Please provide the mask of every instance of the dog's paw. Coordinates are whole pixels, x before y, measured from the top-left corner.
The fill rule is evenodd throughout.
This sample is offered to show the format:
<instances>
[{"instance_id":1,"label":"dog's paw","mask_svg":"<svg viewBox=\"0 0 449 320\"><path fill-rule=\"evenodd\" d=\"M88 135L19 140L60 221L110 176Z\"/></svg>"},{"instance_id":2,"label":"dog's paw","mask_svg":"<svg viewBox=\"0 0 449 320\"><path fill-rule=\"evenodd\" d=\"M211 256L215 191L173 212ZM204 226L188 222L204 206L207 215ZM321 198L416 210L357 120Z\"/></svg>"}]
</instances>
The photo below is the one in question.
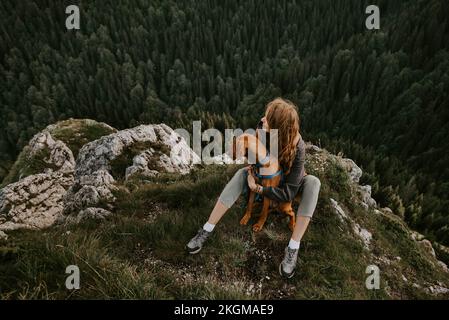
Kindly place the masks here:
<instances>
[{"instance_id":1,"label":"dog's paw","mask_svg":"<svg viewBox=\"0 0 449 320\"><path fill-rule=\"evenodd\" d=\"M263 226L263 224L259 223L255 223L257 224L253 225L253 230L254 232L258 232L262 230Z\"/></svg>"},{"instance_id":2,"label":"dog's paw","mask_svg":"<svg viewBox=\"0 0 449 320\"><path fill-rule=\"evenodd\" d=\"M246 225L248 222L250 218L250 216L248 215L244 215L242 219L240 220L240 224L242 225Z\"/></svg>"}]
</instances>

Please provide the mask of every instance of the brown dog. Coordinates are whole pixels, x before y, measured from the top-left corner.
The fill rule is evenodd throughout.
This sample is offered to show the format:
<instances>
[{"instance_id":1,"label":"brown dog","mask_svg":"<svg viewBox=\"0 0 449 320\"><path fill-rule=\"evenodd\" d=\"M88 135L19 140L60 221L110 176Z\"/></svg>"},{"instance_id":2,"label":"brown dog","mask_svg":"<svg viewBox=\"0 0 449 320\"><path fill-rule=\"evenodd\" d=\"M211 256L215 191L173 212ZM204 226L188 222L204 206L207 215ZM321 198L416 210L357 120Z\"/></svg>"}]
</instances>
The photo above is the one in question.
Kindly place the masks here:
<instances>
[{"instance_id":1,"label":"brown dog","mask_svg":"<svg viewBox=\"0 0 449 320\"><path fill-rule=\"evenodd\" d=\"M253 175L257 183L265 187L276 187L280 184L282 177L280 173L281 168L277 159L271 159L268 163L258 166L252 165L252 166L248 173ZM269 213L276 210L286 214L290 217L289 224L290 231L293 231L296 222L295 219L295 214L292 208L292 202L288 202L278 203L269 199L264 196L263 201L262 211L258 221L253 227L253 231L257 232L261 231L267 219ZM256 162L259 163L258 152L259 148L265 148L255 135L243 135L238 138L234 137L233 144L233 152L232 157L234 161L237 157L238 150L240 152L239 156L248 156L249 151L256 155ZM240 225L246 225L251 217L255 199L256 193L250 190L249 198L246 210L244 215L240 221ZM269 176L260 174L260 167L266 168L270 171L274 171L275 173Z\"/></svg>"}]
</instances>

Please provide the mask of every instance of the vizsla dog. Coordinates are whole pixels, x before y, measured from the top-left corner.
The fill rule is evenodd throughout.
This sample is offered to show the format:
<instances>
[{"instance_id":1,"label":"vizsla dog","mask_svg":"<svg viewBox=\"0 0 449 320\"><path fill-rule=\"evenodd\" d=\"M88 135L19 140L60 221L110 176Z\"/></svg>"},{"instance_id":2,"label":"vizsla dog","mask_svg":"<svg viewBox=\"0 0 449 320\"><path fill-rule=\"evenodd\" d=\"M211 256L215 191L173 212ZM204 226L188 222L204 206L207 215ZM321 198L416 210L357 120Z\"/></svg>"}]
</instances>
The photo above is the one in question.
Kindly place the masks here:
<instances>
[{"instance_id":1,"label":"vizsla dog","mask_svg":"<svg viewBox=\"0 0 449 320\"><path fill-rule=\"evenodd\" d=\"M250 151L255 157L256 164L252 165L248 173L253 175L257 183L265 187L276 187L280 184L282 177L282 171L277 159L269 158L269 155L265 147L255 135L245 134L233 139L233 157L234 161L238 156L245 156L248 158ZM290 218L289 223L289 228L293 231L295 224L295 214L292 208L292 202L277 203L264 196L263 201L262 211L257 223L253 225L253 231L257 232L261 231L266 221L270 211L278 210L279 212L287 214ZM251 217L255 199L256 197L256 193L250 190L250 192L247 207L244 215L240 221L240 224L246 225ZM259 159L259 154L266 155L268 156L263 159ZM263 175L261 168L264 168Z\"/></svg>"}]
</instances>

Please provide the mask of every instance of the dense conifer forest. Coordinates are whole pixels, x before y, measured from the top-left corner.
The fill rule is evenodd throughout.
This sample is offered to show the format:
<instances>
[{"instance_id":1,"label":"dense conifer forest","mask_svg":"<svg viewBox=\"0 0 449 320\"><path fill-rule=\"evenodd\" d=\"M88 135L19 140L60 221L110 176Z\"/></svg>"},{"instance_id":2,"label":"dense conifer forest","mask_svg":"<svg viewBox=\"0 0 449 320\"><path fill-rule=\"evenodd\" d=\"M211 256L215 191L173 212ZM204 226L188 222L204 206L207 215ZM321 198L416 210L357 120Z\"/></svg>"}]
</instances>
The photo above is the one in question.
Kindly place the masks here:
<instances>
[{"instance_id":1,"label":"dense conifer forest","mask_svg":"<svg viewBox=\"0 0 449 320\"><path fill-rule=\"evenodd\" d=\"M124 128L143 123L165 123L175 128L191 128L191 120L203 120L203 128L254 127L262 113L266 102L277 96L287 97L299 106L304 138L335 152L342 152L363 166L364 182L373 185L374 197L384 206L388 206L411 226L433 239L449 245L449 2L445 0L336 0L252 0L248 1L198 0L175 1L141 0L77 1L81 11L81 30L67 30L65 7L75 1L39 0L2 0L0 6L0 179L4 178L20 151L32 136L47 125L66 118L90 118L107 123L117 128ZM381 13L380 30L367 30L365 8L370 4L377 4Z\"/></svg>"}]
</instances>

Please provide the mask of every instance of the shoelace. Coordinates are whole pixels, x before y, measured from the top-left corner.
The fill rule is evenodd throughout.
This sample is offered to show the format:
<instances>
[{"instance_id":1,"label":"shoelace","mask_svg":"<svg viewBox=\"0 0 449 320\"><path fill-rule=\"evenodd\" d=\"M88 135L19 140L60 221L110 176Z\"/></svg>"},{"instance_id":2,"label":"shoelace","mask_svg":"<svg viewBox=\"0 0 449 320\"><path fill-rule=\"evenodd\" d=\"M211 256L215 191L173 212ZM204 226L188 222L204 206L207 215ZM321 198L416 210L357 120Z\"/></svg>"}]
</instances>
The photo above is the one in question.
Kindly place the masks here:
<instances>
[{"instance_id":1,"label":"shoelace","mask_svg":"<svg viewBox=\"0 0 449 320\"><path fill-rule=\"evenodd\" d=\"M293 250L287 249L288 253L287 258L288 263L292 263L293 261L294 256L295 252L295 250Z\"/></svg>"},{"instance_id":2,"label":"shoelace","mask_svg":"<svg viewBox=\"0 0 449 320\"><path fill-rule=\"evenodd\" d=\"M196 238L197 242L199 240L205 240L207 235L206 231L203 229L202 228L198 234L197 234Z\"/></svg>"}]
</instances>

